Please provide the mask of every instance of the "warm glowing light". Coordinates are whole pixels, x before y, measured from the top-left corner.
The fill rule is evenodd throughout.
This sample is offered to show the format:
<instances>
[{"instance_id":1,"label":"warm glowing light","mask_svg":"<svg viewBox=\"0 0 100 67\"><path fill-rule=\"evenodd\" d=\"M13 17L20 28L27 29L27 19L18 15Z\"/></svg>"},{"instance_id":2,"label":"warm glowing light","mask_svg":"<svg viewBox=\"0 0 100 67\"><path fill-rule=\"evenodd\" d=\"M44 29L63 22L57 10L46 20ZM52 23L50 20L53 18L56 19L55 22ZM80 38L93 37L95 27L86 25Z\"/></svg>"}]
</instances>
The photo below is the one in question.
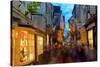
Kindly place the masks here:
<instances>
[{"instance_id":1,"label":"warm glowing light","mask_svg":"<svg viewBox=\"0 0 100 67\"><path fill-rule=\"evenodd\" d=\"M12 39L13 43L12 41L13 50L12 48L13 52L12 55L13 53L12 58L13 58L12 61L14 65L24 65L34 60L35 58L35 49L34 44L35 46L34 39L35 41L34 35L34 31L32 29L28 28L21 27L17 27L13 29L12 32L12 37L13 41ZM23 50L23 51L20 50L24 49Z\"/></svg>"},{"instance_id":2,"label":"warm glowing light","mask_svg":"<svg viewBox=\"0 0 100 67\"><path fill-rule=\"evenodd\" d=\"M49 45L49 35L47 35L47 45Z\"/></svg>"},{"instance_id":3,"label":"warm glowing light","mask_svg":"<svg viewBox=\"0 0 100 67\"><path fill-rule=\"evenodd\" d=\"M93 30L89 30L88 33L88 37L89 43L89 47L93 48Z\"/></svg>"},{"instance_id":4,"label":"warm glowing light","mask_svg":"<svg viewBox=\"0 0 100 67\"><path fill-rule=\"evenodd\" d=\"M70 27L68 30L71 31Z\"/></svg>"},{"instance_id":5,"label":"warm glowing light","mask_svg":"<svg viewBox=\"0 0 100 67\"><path fill-rule=\"evenodd\" d=\"M23 31L19 32L20 39L21 38L23 39L27 37L27 31Z\"/></svg>"},{"instance_id":6,"label":"warm glowing light","mask_svg":"<svg viewBox=\"0 0 100 67\"><path fill-rule=\"evenodd\" d=\"M34 60L34 56L31 52L30 57L30 61Z\"/></svg>"}]
</instances>

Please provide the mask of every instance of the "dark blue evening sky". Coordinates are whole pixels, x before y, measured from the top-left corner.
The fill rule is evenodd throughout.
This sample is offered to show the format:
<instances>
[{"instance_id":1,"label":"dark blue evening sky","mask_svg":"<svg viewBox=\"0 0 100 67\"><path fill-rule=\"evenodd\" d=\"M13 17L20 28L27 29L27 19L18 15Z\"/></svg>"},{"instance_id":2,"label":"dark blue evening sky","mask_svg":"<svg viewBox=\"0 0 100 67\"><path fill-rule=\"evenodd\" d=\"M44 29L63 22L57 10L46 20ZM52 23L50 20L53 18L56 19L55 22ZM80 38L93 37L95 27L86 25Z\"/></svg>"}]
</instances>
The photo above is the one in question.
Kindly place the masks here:
<instances>
[{"instance_id":1,"label":"dark blue evening sky","mask_svg":"<svg viewBox=\"0 0 100 67\"><path fill-rule=\"evenodd\" d=\"M66 36L68 31L68 19L72 16L72 12L74 5L75 4L71 4L59 3L53 3L53 5L58 6L60 6L62 11L62 15L65 16L65 23L64 36Z\"/></svg>"}]
</instances>

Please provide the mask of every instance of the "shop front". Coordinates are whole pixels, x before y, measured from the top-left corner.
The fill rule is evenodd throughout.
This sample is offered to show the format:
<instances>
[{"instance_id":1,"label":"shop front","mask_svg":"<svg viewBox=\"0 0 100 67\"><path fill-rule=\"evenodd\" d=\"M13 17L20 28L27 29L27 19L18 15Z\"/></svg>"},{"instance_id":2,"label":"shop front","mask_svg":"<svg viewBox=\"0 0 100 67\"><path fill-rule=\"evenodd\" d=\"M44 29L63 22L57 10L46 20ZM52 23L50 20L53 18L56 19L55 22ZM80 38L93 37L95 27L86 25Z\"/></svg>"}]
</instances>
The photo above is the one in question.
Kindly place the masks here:
<instances>
[{"instance_id":1,"label":"shop front","mask_svg":"<svg viewBox=\"0 0 100 67\"><path fill-rule=\"evenodd\" d=\"M36 24L38 25L35 25L35 22L34 22L27 17L22 13L15 8L12 9L11 22L11 58L10 62L11 66L20 66L24 65L37 64L35 63L40 61L40 57L38 57L42 54L43 54L44 49L44 45L46 45L46 41L45 30L44 32L45 28L42 29L42 25L40 23L39 25L37 24L38 20L38 18ZM42 21L38 22L41 23L42 23Z\"/></svg>"},{"instance_id":2,"label":"shop front","mask_svg":"<svg viewBox=\"0 0 100 67\"><path fill-rule=\"evenodd\" d=\"M87 30L88 38L88 44L90 48L94 48L97 49L97 36L96 27L95 26Z\"/></svg>"},{"instance_id":3,"label":"shop front","mask_svg":"<svg viewBox=\"0 0 100 67\"><path fill-rule=\"evenodd\" d=\"M11 52L12 58L11 63L12 65L17 66L23 65L34 64L34 62L40 62L40 58L41 60L42 58L41 54L42 56L44 49L44 36L40 34L42 33L36 33L36 31L34 29L26 27L22 27L18 26L16 28L15 26L12 30L12 39L11 37L12 41L11 39L12 43L11 47L12 45Z\"/></svg>"},{"instance_id":4,"label":"shop front","mask_svg":"<svg viewBox=\"0 0 100 67\"><path fill-rule=\"evenodd\" d=\"M87 31L87 39L89 48L93 48L97 50L97 19L95 15L94 17L93 17L89 19L88 18L88 22L85 26Z\"/></svg>"},{"instance_id":5,"label":"shop front","mask_svg":"<svg viewBox=\"0 0 100 67\"><path fill-rule=\"evenodd\" d=\"M30 63L35 60L35 42L34 31L32 29L23 27L17 27L13 29L12 30L12 46L11 44L12 48L12 64L15 65L25 65L29 63Z\"/></svg>"}]
</instances>

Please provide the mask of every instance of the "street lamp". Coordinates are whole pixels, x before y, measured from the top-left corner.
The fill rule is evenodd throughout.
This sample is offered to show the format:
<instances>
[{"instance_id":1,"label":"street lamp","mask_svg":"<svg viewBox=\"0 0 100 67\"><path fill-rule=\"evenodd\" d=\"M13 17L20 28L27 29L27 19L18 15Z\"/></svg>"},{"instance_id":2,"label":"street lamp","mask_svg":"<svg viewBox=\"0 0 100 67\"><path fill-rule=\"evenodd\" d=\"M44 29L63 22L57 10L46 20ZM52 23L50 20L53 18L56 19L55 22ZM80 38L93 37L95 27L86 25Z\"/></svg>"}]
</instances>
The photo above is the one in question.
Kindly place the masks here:
<instances>
[{"instance_id":1,"label":"street lamp","mask_svg":"<svg viewBox=\"0 0 100 67\"><path fill-rule=\"evenodd\" d=\"M70 32L71 30L69 27L68 31Z\"/></svg>"}]
</instances>

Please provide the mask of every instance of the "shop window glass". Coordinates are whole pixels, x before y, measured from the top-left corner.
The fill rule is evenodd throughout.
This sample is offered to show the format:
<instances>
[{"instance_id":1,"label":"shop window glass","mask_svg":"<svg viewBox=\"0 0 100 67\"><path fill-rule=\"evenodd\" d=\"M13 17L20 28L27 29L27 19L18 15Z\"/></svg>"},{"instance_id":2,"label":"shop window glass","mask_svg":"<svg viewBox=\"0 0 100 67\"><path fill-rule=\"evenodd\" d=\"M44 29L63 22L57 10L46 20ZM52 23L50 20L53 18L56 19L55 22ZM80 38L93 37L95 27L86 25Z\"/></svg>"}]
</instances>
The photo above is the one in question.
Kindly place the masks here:
<instances>
[{"instance_id":1,"label":"shop window glass","mask_svg":"<svg viewBox=\"0 0 100 67\"><path fill-rule=\"evenodd\" d=\"M35 60L35 49L34 44L35 46L34 42L35 38L34 40L34 32L32 30L25 28L26 29L22 28L15 28L17 29L13 29L12 32L12 41L13 53L12 60L13 58L12 63L15 65L24 65L29 63Z\"/></svg>"},{"instance_id":2,"label":"shop window glass","mask_svg":"<svg viewBox=\"0 0 100 67\"><path fill-rule=\"evenodd\" d=\"M89 46L91 48L93 48L93 30L89 30L88 32L88 36Z\"/></svg>"}]
</instances>

